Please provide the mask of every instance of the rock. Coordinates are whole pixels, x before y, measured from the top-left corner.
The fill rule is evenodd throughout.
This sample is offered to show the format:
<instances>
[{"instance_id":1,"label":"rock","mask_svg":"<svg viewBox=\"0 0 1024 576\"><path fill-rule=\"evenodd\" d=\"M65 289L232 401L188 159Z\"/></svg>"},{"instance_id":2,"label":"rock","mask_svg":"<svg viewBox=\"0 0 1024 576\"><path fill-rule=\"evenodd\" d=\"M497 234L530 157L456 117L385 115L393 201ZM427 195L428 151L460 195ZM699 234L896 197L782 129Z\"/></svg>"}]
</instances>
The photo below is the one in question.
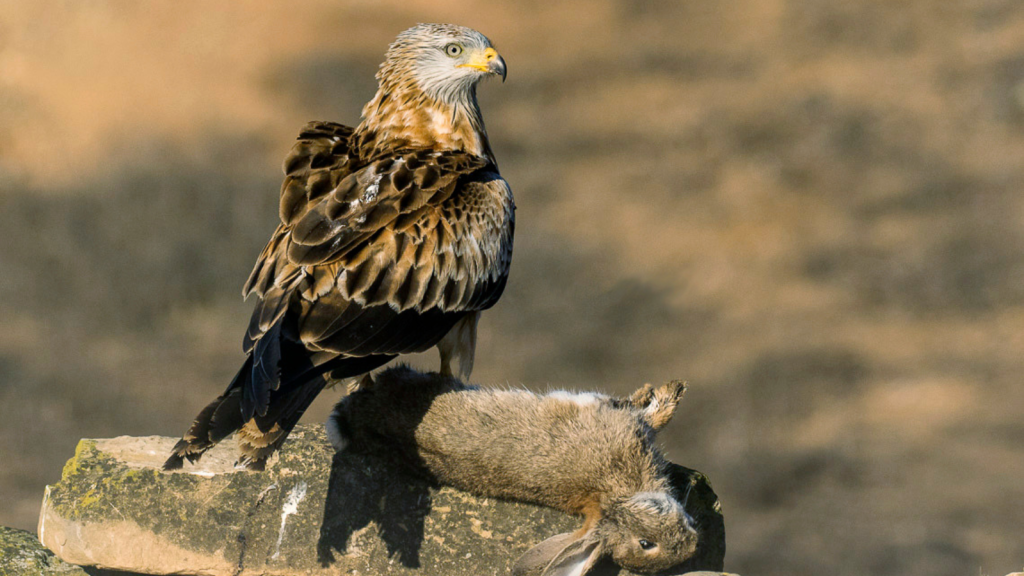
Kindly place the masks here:
<instances>
[{"instance_id":1,"label":"rock","mask_svg":"<svg viewBox=\"0 0 1024 576\"><path fill-rule=\"evenodd\" d=\"M0 576L88 576L82 568L67 563L58 558L50 551L43 547L39 540L29 532L0 526Z\"/></svg>"},{"instance_id":2,"label":"rock","mask_svg":"<svg viewBox=\"0 0 1024 576\"><path fill-rule=\"evenodd\" d=\"M447 487L435 488L384 455L334 454L320 426L299 426L264 473L234 469L236 446L229 439L206 454L199 465L168 473L159 469L175 440L163 437L127 437L81 441L57 484L46 488L38 529L41 542L67 562L103 568L159 574L195 574L215 576L377 574L409 575L506 574L518 556L550 535L577 529L580 520L548 508L478 497ZM692 485L687 508L695 516L701 531L697 555L672 573L722 569L725 547L723 518L717 498L702 473L676 466L673 477L681 495ZM602 567L601 574L618 574L616 566Z\"/></svg>"}]
</instances>

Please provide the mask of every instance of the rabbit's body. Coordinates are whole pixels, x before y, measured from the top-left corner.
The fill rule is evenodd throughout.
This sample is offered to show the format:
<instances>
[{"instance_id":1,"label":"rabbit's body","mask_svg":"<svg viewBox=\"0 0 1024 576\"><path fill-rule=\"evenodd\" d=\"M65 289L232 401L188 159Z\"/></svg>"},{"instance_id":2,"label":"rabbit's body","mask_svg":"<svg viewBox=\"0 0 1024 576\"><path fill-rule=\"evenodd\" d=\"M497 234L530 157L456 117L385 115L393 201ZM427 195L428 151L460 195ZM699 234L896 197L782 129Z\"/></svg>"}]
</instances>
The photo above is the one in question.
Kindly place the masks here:
<instances>
[{"instance_id":1,"label":"rabbit's body","mask_svg":"<svg viewBox=\"0 0 1024 576\"><path fill-rule=\"evenodd\" d=\"M688 516L673 496L665 473L666 463L654 445L655 428L668 421L682 391L681 383L660 403L648 386L643 406L598 394L558 392L539 394L524 390L485 389L435 374L422 374L402 366L379 373L376 383L341 400L328 422L329 437L338 450L380 438L438 481L476 494L541 504L585 517L584 526L571 537L562 534L536 562L553 563L572 546L584 553L581 561L594 562L599 555L609 552L617 562L634 570L653 571L674 565L692 554L697 539ZM643 547L646 543L659 547L658 555Z\"/></svg>"},{"instance_id":2,"label":"rabbit's body","mask_svg":"<svg viewBox=\"0 0 1024 576\"><path fill-rule=\"evenodd\" d=\"M389 378L394 372L384 372L375 386L387 388L387 394L356 392L352 397L348 417L360 428L400 440L404 450L412 449L437 481L482 495L533 502L580 515L600 503L595 500L607 495L665 490L668 484L659 473L664 462L651 448L633 413L611 407L607 399L586 395L557 394L544 396L523 390L488 390L440 378ZM395 403L418 402L433 398L428 410L409 409ZM441 387L434 396L428 388ZM423 419L406 418L421 413Z\"/></svg>"}]
</instances>

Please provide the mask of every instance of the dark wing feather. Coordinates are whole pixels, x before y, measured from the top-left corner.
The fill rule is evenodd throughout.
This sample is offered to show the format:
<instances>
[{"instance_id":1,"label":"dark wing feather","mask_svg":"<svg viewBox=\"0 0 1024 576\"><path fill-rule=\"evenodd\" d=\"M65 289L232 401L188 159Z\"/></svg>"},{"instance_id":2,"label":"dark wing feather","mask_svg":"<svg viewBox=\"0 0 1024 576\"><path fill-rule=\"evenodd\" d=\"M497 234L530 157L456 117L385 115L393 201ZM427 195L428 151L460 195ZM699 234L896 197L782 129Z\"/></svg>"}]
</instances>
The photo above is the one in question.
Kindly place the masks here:
<instances>
[{"instance_id":1,"label":"dark wing feather","mask_svg":"<svg viewBox=\"0 0 1024 576\"><path fill-rule=\"evenodd\" d=\"M280 387L283 365L283 357L281 331L283 320L278 320L265 335L256 342L252 355L252 375L243 391L243 396L241 404L241 411L247 421L255 413L264 415L270 400L270 392Z\"/></svg>"}]
</instances>

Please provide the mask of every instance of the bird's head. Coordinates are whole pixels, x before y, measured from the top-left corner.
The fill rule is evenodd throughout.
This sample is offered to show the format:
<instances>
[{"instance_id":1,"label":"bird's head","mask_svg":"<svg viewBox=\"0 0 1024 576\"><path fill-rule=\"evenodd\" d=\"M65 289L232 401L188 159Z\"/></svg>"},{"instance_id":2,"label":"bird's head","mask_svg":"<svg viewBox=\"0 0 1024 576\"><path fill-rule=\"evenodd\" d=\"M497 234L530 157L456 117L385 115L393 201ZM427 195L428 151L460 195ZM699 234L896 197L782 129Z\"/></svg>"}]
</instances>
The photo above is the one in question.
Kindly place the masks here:
<instances>
[{"instance_id":1,"label":"bird's head","mask_svg":"<svg viewBox=\"0 0 1024 576\"><path fill-rule=\"evenodd\" d=\"M388 50L378 76L383 88L387 82L415 83L415 87L405 85L401 88L417 88L425 94L439 102L453 104L471 97L477 83L485 77L500 76L504 81L506 74L506 65L487 37L473 29L451 24L419 24L399 34Z\"/></svg>"},{"instance_id":2,"label":"bird's head","mask_svg":"<svg viewBox=\"0 0 1024 576\"><path fill-rule=\"evenodd\" d=\"M506 75L505 62L484 35L470 28L449 24L420 24L401 33L390 46L377 74L379 88L375 96L363 107L363 119L355 133L361 157L372 158L400 148L431 148L437 150L462 150L494 161L476 98L476 86L484 77Z\"/></svg>"}]
</instances>

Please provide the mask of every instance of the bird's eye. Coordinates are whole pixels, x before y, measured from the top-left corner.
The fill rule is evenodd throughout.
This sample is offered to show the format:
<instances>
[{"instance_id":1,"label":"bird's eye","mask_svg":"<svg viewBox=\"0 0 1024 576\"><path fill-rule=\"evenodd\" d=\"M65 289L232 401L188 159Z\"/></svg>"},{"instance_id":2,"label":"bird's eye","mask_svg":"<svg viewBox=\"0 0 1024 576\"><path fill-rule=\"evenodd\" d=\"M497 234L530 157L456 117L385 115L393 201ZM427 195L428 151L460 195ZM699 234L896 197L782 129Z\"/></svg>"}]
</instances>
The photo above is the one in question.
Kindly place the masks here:
<instances>
[{"instance_id":1,"label":"bird's eye","mask_svg":"<svg viewBox=\"0 0 1024 576\"><path fill-rule=\"evenodd\" d=\"M654 548L656 544L645 539L640 539L638 543L640 547L644 550L650 550Z\"/></svg>"},{"instance_id":2,"label":"bird's eye","mask_svg":"<svg viewBox=\"0 0 1024 576\"><path fill-rule=\"evenodd\" d=\"M455 57L459 56L462 52L463 49L460 45L452 43L445 46L444 50L447 55L451 57Z\"/></svg>"}]
</instances>

